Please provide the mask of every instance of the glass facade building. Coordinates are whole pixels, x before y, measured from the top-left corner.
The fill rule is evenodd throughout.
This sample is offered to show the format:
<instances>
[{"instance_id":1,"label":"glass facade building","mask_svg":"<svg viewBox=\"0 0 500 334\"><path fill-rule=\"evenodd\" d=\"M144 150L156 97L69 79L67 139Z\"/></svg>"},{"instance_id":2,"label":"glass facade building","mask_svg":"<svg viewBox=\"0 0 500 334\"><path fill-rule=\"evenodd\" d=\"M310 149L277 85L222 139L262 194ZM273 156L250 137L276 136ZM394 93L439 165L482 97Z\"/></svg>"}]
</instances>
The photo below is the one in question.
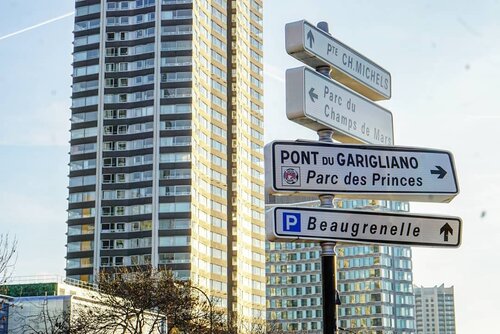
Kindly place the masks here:
<instances>
[{"instance_id":1,"label":"glass facade building","mask_svg":"<svg viewBox=\"0 0 500 334\"><path fill-rule=\"evenodd\" d=\"M380 334L395 333L415 334L415 304L413 290L411 251L410 247L393 247L378 245L356 245L342 244L337 246L337 287L339 291L341 303L338 307L338 326L352 332ZM272 325L290 331L296 331L300 333L322 334L321 248L318 244L308 243L268 243L267 272L267 292L268 296L267 307L268 322ZM358 200L354 201L335 201L338 208L360 208L376 210L408 211L408 204L398 202Z\"/></svg>"},{"instance_id":2,"label":"glass facade building","mask_svg":"<svg viewBox=\"0 0 500 334\"><path fill-rule=\"evenodd\" d=\"M54 333L68 331L65 327L67 325L65 317L65 313L69 315L72 296L40 296L20 297L14 298L13 303L14 307L9 317L9 334L40 333Z\"/></svg>"},{"instance_id":3,"label":"glass facade building","mask_svg":"<svg viewBox=\"0 0 500 334\"><path fill-rule=\"evenodd\" d=\"M171 268L179 278L190 278L192 282L220 301L229 311L244 317L261 317L265 310L265 290L263 142L262 0L227 1L223 0L76 0L74 39L70 150L66 273L69 278L92 282L100 270L112 267L150 265L159 268Z\"/></svg>"}]
</instances>

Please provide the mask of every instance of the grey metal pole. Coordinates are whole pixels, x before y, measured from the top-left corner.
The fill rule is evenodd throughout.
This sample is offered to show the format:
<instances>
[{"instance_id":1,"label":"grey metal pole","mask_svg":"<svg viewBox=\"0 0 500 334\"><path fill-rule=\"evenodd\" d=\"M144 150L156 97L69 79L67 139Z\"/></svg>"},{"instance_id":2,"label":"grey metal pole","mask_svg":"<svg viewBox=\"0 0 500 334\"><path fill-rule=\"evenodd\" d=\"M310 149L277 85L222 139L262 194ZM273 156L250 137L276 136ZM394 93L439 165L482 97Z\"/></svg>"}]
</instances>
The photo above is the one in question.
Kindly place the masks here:
<instances>
[{"instance_id":1,"label":"grey metal pole","mask_svg":"<svg viewBox=\"0 0 500 334\"><path fill-rule=\"evenodd\" d=\"M336 267L335 263L336 259L335 242L322 242L321 247L322 281L323 316L323 334L332 334L337 333L336 284L335 285Z\"/></svg>"},{"instance_id":2,"label":"grey metal pole","mask_svg":"<svg viewBox=\"0 0 500 334\"><path fill-rule=\"evenodd\" d=\"M337 287L336 278L336 242L321 242L321 261L322 283L322 294L323 316L323 334L333 334L337 333L337 294L336 285ZM328 195L320 195L319 198L321 203L320 207L327 208L332 208L334 207L333 203L334 195Z\"/></svg>"},{"instance_id":3,"label":"grey metal pole","mask_svg":"<svg viewBox=\"0 0 500 334\"><path fill-rule=\"evenodd\" d=\"M321 259L322 281L322 293L323 315L323 334L333 334L337 333L337 306L336 277L336 242L321 242ZM333 143L332 137L334 132L331 128L317 131L320 142ZM333 208L334 194L319 195L320 203L320 207L327 208ZM330 79L330 66L316 67L316 71ZM328 22L318 22L317 27L325 32L329 33Z\"/></svg>"}]
</instances>

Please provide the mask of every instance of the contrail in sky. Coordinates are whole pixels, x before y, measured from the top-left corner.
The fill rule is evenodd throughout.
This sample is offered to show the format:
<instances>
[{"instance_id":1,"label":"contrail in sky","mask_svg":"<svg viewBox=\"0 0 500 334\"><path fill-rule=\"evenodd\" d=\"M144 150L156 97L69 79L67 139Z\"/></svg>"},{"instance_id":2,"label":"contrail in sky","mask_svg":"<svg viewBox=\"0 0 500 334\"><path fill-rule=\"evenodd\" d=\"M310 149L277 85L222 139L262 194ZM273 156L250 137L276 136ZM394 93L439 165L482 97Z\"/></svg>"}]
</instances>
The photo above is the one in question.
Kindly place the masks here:
<instances>
[{"instance_id":1,"label":"contrail in sky","mask_svg":"<svg viewBox=\"0 0 500 334\"><path fill-rule=\"evenodd\" d=\"M17 31L3 36L0 36L0 41L17 35L22 33L45 25L62 19L70 16L74 15L74 11L62 15L45 21L26 28Z\"/></svg>"}]
</instances>

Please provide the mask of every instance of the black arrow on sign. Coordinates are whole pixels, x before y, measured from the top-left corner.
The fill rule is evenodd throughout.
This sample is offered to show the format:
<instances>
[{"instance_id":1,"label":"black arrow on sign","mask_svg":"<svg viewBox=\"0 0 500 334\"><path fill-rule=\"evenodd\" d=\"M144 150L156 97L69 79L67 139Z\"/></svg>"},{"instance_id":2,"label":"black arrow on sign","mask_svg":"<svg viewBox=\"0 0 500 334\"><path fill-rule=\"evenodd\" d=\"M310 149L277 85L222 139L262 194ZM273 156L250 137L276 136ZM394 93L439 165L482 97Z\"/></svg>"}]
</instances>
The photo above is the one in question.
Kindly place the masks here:
<instances>
[{"instance_id":1,"label":"black arrow on sign","mask_svg":"<svg viewBox=\"0 0 500 334\"><path fill-rule=\"evenodd\" d=\"M447 222L445 225L441 227L440 232L440 234L443 234L444 232L444 241L447 242L448 240L448 234L454 235L453 234L453 230L449 224Z\"/></svg>"},{"instance_id":2,"label":"black arrow on sign","mask_svg":"<svg viewBox=\"0 0 500 334\"><path fill-rule=\"evenodd\" d=\"M311 30L309 30L309 32L307 34L307 39L309 40L309 44L310 46L308 47L312 48L313 46L314 41L315 39Z\"/></svg>"},{"instance_id":3,"label":"black arrow on sign","mask_svg":"<svg viewBox=\"0 0 500 334\"><path fill-rule=\"evenodd\" d=\"M448 173L440 166L434 166L438 169L434 170L429 171L434 175L435 174L439 175L438 176L438 179L442 179Z\"/></svg>"},{"instance_id":4,"label":"black arrow on sign","mask_svg":"<svg viewBox=\"0 0 500 334\"><path fill-rule=\"evenodd\" d=\"M309 91L309 95L313 103L314 102L316 101L314 100L318 98L318 96L315 92L314 94L314 88L311 88Z\"/></svg>"}]
</instances>

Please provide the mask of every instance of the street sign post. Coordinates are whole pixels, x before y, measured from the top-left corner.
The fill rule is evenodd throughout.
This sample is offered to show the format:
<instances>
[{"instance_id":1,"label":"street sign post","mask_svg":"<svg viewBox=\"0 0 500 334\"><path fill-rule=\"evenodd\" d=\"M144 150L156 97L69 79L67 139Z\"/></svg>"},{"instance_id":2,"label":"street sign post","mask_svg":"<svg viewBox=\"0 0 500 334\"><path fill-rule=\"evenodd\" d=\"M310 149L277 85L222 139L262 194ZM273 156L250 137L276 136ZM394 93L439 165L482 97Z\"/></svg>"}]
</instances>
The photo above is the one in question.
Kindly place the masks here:
<instances>
[{"instance_id":1,"label":"street sign post","mask_svg":"<svg viewBox=\"0 0 500 334\"><path fill-rule=\"evenodd\" d=\"M300 195L307 194L333 194L348 198L362 198L438 202L449 202L459 193L452 153L445 151L403 147L330 144L314 142L274 141L265 146L265 172L267 193L283 193Z\"/></svg>"},{"instance_id":2,"label":"street sign post","mask_svg":"<svg viewBox=\"0 0 500 334\"><path fill-rule=\"evenodd\" d=\"M384 145L393 145L393 120L391 112L349 90L320 74L305 67L301 67L286 70L286 112L289 119L316 131L327 128L335 130L333 138L344 143L366 143Z\"/></svg>"},{"instance_id":3,"label":"street sign post","mask_svg":"<svg viewBox=\"0 0 500 334\"><path fill-rule=\"evenodd\" d=\"M461 240L461 219L457 217L436 216L401 213L352 210L288 207L276 207L266 213L266 234L269 241L282 242L299 242L338 241L353 243L360 243L438 247L459 247Z\"/></svg>"},{"instance_id":4,"label":"street sign post","mask_svg":"<svg viewBox=\"0 0 500 334\"><path fill-rule=\"evenodd\" d=\"M316 72L304 67L286 70L286 113L290 120L317 131L319 142L297 141L275 141L265 145L265 187L268 194L301 195L319 195L320 208L276 207L266 213L266 234L269 241L321 242L321 264L323 307L323 334L337 333L337 306L340 302L336 288L336 242L443 247L459 247L461 240L461 218L373 211L333 210L335 195L344 198L383 199L405 201L449 202L459 193L452 153L445 151L394 146L392 113L371 101L390 99L392 86L390 73L375 63L331 36L326 22L320 22L317 27L304 20L286 24L286 51L301 62L314 68ZM374 144L379 146L334 144L332 138L344 143ZM332 78L365 97L362 97L334 82Z\"/></svg>"},{"instance_id":5,"label":"street sign post","mask_svg":"<svg viewBox=\"0 0 500 334\"><path fill-rule=\"evenodd\" d=\"M314 68L322 66L331 66L332 71L331 76L336 80L363 95L375 101L377 100L390 99L391 95L391 78L390 73L375 63L349 47L334 38L329 34L316 27L304 20L287 24L285 28L286 44L286 51L295 58Z\"/></svg>"}]
</instances>

